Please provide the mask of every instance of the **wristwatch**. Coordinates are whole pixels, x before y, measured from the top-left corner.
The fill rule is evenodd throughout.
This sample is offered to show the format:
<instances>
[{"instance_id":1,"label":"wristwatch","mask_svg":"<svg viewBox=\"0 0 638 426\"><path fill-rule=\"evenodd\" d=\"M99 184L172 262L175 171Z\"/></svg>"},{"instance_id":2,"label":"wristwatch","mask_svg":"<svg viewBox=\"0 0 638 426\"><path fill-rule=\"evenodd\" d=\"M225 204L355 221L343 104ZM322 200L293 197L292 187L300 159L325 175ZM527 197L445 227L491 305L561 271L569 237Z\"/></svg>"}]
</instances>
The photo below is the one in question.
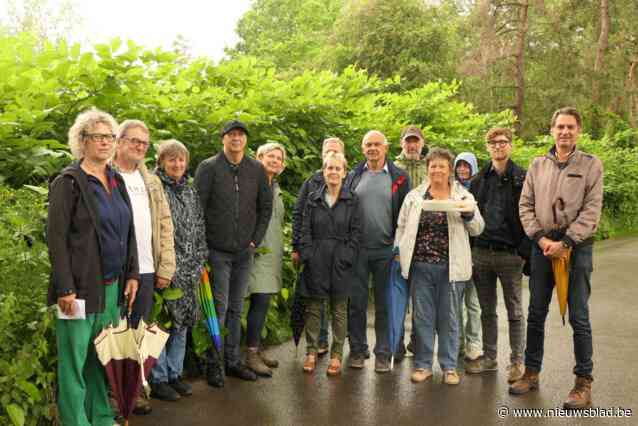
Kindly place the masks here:
<instances>
[{"instance_id":1,"label":"wristwatch","mask_svg":"<svg viewBox=\"0 0 638 426\"><path fill-rule=\"evenodd\" d=\"M563 248L568 249L570 248L570 245L564 240L561 241Z\"/></svg>"}]
</instances>

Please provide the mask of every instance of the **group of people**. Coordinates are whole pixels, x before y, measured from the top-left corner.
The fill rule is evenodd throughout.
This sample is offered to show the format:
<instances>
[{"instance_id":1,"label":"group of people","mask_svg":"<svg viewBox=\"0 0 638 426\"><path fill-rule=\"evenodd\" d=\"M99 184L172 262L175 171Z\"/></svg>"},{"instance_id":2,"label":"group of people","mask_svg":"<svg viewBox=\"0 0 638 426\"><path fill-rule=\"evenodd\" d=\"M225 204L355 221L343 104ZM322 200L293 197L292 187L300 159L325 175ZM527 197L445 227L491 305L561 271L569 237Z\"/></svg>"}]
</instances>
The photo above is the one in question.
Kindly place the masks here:
<instances>
[{"instance_id":1,"label":"group of people","mask_svg":"<svg viewBox=\"0 0 638 426\"><path fill-rule=\"evenodd\" d=\"M413 382L420 383L432 377L435 339L444 384L459 384L458 359L465 356L465 371L471 375L497 370L497 278L501 283L508 319L511 354L508 378L511 394L523 394L538 388L543 355L544 325L553 288L551 259L570 255L568 314L574 333L576 382L564 405L575 409L591 405L592 343L588 309L593 239L602 209L602 164L598 159L575 148L582 124L578 110L565 107L554 112L550 131L556 143L546 155L535 159L527 172L511 161L512 133L508 128L492 128L485 137L490 160L480 171L475 155L466 151L455 157L448 149L426 148L422 131L417 126L406 126L401 135L401 153L394 162L388 156L389 141L376 129L365 133L360 147L365 158L349 170L343 141L331 136L322 144L322 167L302 184L293 211L292 262L303 268L296 289L305 301L306 354L302 371L314 373L318 357L329 352L328 376L341 374L346 336L349 342L349 368L363 369L370 355L367 338L369 288L371 282L374 298L375 372L390 372L390 360L403 361L407 349L414 353ZM171 140L160 142L155 172L147 171L145 160L151 133L142 121L126 120L120 126L108 113L93 109L80 114L69 132L69 145L76 160L51 183L47 234L52 267L49 301L71 316L77 309L76 299L85 299L86 319L57 321L60 416L64 425L113 425L104 376L91 341L106 324L117 324L123 303L133 323L149 319L155 292L171 286L182 289L183 297L168 302L172 323L169 340L150 376L152 397L173 401L193 392L181 378L187 332L200 318L196 291L205 262L211 266L218 321L227 328L222 354L209 350L206 375L210 386L223 387L225 375L252 381L272 375L279 362L263 352L260 339L272 296L282 289L284 205L276 178L285 170L286 150L280 143L268 143L257 148L255 160L246 155L249 130L242 121L229 121L221 131L223 150L198 165L192 186L186 176L190 154L182 142ZM406 349L404 336L396 347L390 346L387 290L392 262L399 262L401 274L408 284L413 307L412 332ZM525 338L521 277L525 268L530 275L530 301ZM243 301L248 300L245 358L240 352ZM135 409L138 414L150 412L149 402L140 397ZM329 347L327 323L331 322L332 342ZM450 200L456 208L439 208Z\"/></svg>"}]
</instances>

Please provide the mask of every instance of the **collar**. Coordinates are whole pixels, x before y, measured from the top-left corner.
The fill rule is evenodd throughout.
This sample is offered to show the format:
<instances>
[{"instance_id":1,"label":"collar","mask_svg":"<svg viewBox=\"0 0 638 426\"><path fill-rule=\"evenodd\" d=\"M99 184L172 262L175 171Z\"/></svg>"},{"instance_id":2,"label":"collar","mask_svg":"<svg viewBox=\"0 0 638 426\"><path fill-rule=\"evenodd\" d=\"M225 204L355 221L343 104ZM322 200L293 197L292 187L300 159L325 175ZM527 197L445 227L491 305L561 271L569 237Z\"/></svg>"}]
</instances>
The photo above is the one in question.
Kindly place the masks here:
<instances>
[{"instance_id":1,"label":"collar","mask_svg":"<svg viewBox=\"0 0 638 426\"><path fill-rule=\"evenodd\" d=\"M384 171L387 173L389 173L388 161L386 160L382 169ZM368 170L368 166L367 161L364 163L363 170L363 171L367 171Z\"/></svg>"}]
</instances>

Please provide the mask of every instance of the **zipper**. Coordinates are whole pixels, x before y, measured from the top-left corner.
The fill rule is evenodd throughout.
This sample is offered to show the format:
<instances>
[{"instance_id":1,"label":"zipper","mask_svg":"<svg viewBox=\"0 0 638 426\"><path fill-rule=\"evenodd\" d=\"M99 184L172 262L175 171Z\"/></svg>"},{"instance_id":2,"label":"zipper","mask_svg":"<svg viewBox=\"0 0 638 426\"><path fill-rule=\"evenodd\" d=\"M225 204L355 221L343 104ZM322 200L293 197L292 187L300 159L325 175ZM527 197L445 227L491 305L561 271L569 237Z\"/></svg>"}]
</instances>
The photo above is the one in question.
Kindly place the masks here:
<instances>
[{"instance_id":1,"label":"zipper","mask_svg":"<svg viewBox=\"0 0 638 426\"><path fill-rule=\"evenodd\" d=\"M238 173L238 169L234 176L235 199L235 207L234 234L236 238L235 242L236 244L239 238L238 234L239 212L239 188Z\"/></svg>"}]
</instances>

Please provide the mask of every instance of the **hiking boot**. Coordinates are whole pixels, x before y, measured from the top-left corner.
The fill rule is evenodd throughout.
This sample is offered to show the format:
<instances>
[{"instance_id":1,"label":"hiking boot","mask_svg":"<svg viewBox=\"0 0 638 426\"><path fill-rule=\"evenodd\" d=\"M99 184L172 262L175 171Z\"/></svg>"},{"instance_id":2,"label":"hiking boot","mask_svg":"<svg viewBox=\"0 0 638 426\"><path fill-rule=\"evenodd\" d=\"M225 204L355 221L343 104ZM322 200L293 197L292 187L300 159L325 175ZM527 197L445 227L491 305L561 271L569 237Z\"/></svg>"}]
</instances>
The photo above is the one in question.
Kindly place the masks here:
<instances>
[{"instance_id":1,"label":"hiking boot","mask_svg":"<svg viewBox=\"0 0 638 426\"><path fill-rule=\"evenodd\" d=\"M363 369L365 365L365 359L366 359L364 354L355 354L350 356L349 363L350 368L361 369Z\"/></svg>"},{"instance_id":2,"label":"hiking boot","mask_svg":"<svg viewBox=\"0 0 638 426\"><path fill-rule=\"evenodd\" d=\"M415 383L419 383L431 378L433 374L431 369L418 368L412 373L411 377L411 381Z\"/></svg>"},{"instance_id":3,"label":"hiking boot","mask_svg":"<svg viewBox=\"0 0 638 426\"><path fill-rule=\"evenodd\" d=\"M390 371L390 362L387 358L383 357L375 357L375 372L380 373L386 373Z\"/></svg>"},{"instance_id":4,"label":"hiking boot","mask_svg":"<svg viewBox=\"0 0 638 426\"><path fill-rule=\"evenodd\" d=\"M509 393L515 395L522 395L539 388L539 373L530 370L526 368L522 378L510 385L509 389Z\"/></svg>"},{"instance_id":5,"label":"hiking boot","mask_svg":"<svg viewBox=\"0 0 638 426\"><path fill-rule=\"evenodd\" d=\"M491 371L497 371L498 367L497 360L486 357L480 357L477 359L468 361L465 365L465 369L467 373L472 374L478 374Z\"/></svg>"},{"instance_id":6,"label":"hiking boot","mask_svg":"<svg viewBox=\"0 0 638 426\"><path fill-rule=\"evenodd\" d=\"M508 366L508 383L512 384L513 383L522 378L524 373L525 369L524 365L522 361L518 361L513 363Z\"/></svg>"},{"instance_id":7,"label":"hiking boot","mask_svg":"<svg viewBox=\"0 0 638 426\"><path fill-rule=\"evenodd\" d=\"M246 366L255 373L260 376L265 377L272 377L272 371L263 361L259 354L256 350L248 350L246 356Z\"/></svg>"},{"instance_id":8,"label":"hiking boot","mask_svg":"<svg viewBox=\"0 0 638 426\"><path fill-rule=\"evenodd\" d=\"M458 385L460 382L460 377L457 372L458 371L451 369L453 370L447 370L444 372L443 383L450 385Z\"/></svg>"},{"instance_id":9,"label":"hiking boot","mask_svg":"<svg viewBox=\"0 0 638 426\"><path fill-rule=\"evenodd\" d=\"M239 363L231 366L226 366L226 376L236 377L237 378L248 381L257 381L257 375L250 369L244 364Z\"/></svg>"},{"instance_id":10,"label":"hiking boot","mask_svg":"<svg viewBox=\"0 0 638 426\"><path fill-rule=\"evenodd\" d=\"M192 394L192 389L191 385L181 381L179 377L177 379L170 381L169 382L169 386L173 388L180 396L191 396Z\"/></svg>"},{"instance_id":11,"label":"hiking boot","mask_svg":"<svg viewBox=\"0 0 638 426\"><path fill-rule=\"evenodd\" d=\"M160 383L151 383L151 397L161 400L174 402L180 400L180 395L170 386L165 382Z\"/></svg>"},{"instance_id":12,"label":"hiking boot","mask_svg":"<svg viewBox=\"0 0 638 426\"><path fill-rule=\"evenodd\" d=\"M277 368L279 365L279 361L268 357L262 350L259 350L259 355L264 364L268 367L272 369L273 368Z\"/></svg>"},{"instance_id":13,"label":"hiking boot","mask_svg":"<svg viewBox=\"0 0 638 426\"><path fill-rule=\"evenodd\" d=\"M568 409L582 409L591 407L592 403L591 392L593 378L589 377L577 376L575 380L575 384L573 388L569 393L567 399L563 404L563 408Z\"/></svg>"}]
</instances>

